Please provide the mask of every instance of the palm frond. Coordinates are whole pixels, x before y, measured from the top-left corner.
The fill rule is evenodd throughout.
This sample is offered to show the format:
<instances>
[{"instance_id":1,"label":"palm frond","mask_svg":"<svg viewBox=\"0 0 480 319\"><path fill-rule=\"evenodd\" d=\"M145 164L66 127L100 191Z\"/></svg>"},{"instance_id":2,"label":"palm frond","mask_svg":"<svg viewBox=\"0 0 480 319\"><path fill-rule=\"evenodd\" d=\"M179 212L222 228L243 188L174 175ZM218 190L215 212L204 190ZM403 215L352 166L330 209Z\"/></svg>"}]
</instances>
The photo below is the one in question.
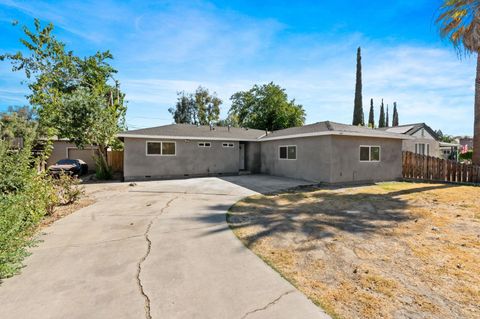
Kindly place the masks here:
<instances>
[{"instance_id":1,"label":"palm frond","mask_svg":"<svg viewBox=\"0 0 480 319\"><path fill-rule=\"evenodd\" d=\"M452 43L459 53L467 53L480 52L480 0L445 0L443 5L441 7L436 22L439 27L440 34L442 38L447 39Z\"/></svg>"}]
</instances>

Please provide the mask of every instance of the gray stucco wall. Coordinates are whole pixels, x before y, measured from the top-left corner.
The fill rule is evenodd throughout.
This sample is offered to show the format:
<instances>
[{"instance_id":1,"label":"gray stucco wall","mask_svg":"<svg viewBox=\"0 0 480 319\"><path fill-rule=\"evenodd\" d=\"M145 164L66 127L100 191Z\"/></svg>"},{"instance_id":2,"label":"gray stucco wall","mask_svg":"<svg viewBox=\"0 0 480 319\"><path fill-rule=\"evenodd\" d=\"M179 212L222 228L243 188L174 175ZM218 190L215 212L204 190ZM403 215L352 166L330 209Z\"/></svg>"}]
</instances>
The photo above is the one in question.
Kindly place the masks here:
<instances>
[{"instance_id":1,"label":"gray stucco wall","mask_svg":"<svg viewBox=\"0 0 480 319\"><path fill-rule=\"evenodd\" d=\"M300 138L276 141L261 142L261 173L301 179L317 182L335 183L392 180L400 178L402 169L402 140L364 137L334 136L320 136L316 137ZM381 162L360 162L359 145L381 146ZM279 160L279 147L283 145L297 145L297 160Z\"/></svg>"},{"instance_id":2,"label":"gray stucco wall","mask_svg":"<svg viewBox=\"0 0 480 319\"><path fill-rule=\"evenodd\" d=\"M51 154L47 161L47 166L53 165L59 160L68 158L75 159L80 159L87 163L90 171L95 171L95 165L94 154L92 150L91 146L87 146L84 150L78 150L74 144L67 141L59 140L53 142L53 149ZM70 152L68 151L70 148Z\"/></svg>"},{"instance_id":3,"label":"gray stucco wall","mask_svg":"<svg viewBox=\"0 0 480 319\"><path fill-rule=\"evenodd\" d=\"M246 169L254 173L260 172L266 174L302 179L307 181L333 183L393 180L400 178L402 169L402 140L366 137L336 136L317 136L274 141L254 142L245 142ZM234 142L234 148L223 148L221 143L230 141L207 141L211 143L211 148L204 148L198 147L198 141L175 140L176 144L176 156L146 156L146 139L124 138L124 174L125 180L135 180L192 176L202 176L224 174L237 174L240 168L239 151L239 142ZM360 162L360 145L381 146L381 162ZM297 160L292 160L279 159L279 146L297 145ZM148 141L161 141L150 138Z\"/></svg>"},{"instance_id":4,"label":"gray stucco wall","mask_svg":"<svg viewBox=\"0 0 480 319\"><path fill-rule=\"evenodd\" d=\"M161 178L171 178L189 176L202 176L220 174L236 174L239 170L239 151L238 142L226 141L204 141L212 143L210 148L202 148L198 147L198 141L188 140L168 140L176 142L176 156L146 156L146 139L128 138L124 138L124 176L125 180L137 180ZM227 142L234 143L234 148L226 148L222 147L222 142ZM148 139L148 141L163 141L158 139Z\"/></svg>"},{"instance_id":5,"label":"gray stucco wall","mask_svg":"<svg viewBox=\"0 0 480 319\"><path fill-rule=\"evenodd\" d=\"M322 182L329 182L330 178L331 157L330 153L331 145L331 136L320 136L316 137L309 137L270 141L261 142L261 173L301 179L309 181ZM291 160L279 159L279 147L287 145L297 145L297 160Z\"/></svg>"},{"instance_id":6,"label":"gray stucco wall","mask_svg":"<svg viewBox=\"0 0 480 319\"><path fill-rule=\"evenodd\" d=\"M257 142L246 142L246 151L245 149L246 155L246 170L250 171L252 173L260 173L261 169L261 156L260 152L261 148L261 143Z\"/></svg>"},{"instance_id":7,"label":"gray stucco wall","mask_svg":"<svg viewBox=\"0 0 480 319\"><path fill-rule=\"evenodd\" d=\"M332 183L352 182L373 181L383 181L396 180L402 176L402 140L396 139L391 139L364 137L338 136L332 136L332 147L331 152L333 160L332 161L330 181ZM381 147L380 162L360 162L360 145L377 146Z\"/></svg>"}]
</instances>

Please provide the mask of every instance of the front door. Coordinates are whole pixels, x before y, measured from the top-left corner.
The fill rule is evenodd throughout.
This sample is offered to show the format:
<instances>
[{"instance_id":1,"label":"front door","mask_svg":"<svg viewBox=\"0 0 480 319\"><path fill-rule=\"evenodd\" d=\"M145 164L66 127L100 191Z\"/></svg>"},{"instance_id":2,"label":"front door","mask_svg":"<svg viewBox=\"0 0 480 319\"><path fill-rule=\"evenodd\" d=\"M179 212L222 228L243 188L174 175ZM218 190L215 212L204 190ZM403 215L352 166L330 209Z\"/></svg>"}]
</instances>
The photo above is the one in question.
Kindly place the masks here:
<instances>
[{"instance_id":1,"label":"front door","mask_svg":"<svg viewBox=\"0 0 480 319\"><path fill-rule=\"evenodd\" d=\"M244 170L245 168L245 144L239 143L239 168L240 170Z\"/></svg>"}]
</instances>

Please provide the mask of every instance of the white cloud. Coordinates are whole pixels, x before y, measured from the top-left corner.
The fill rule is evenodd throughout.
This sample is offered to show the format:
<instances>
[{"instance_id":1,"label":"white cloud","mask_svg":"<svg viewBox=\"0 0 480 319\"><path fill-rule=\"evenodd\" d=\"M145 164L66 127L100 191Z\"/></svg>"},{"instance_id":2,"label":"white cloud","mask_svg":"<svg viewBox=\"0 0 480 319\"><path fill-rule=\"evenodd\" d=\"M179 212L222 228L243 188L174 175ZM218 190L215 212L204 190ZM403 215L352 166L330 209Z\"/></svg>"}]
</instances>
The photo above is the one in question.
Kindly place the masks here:
<instances>
[{"instance_id":1,"label":"white cloud","mask_svg":"<svg viewBox=\"0 0 480 319\"><path fill-rule=\"evenodd\" d=\"M373 45L363 50L363 90L364 110L367 116L370 98L374 98L376 116L378 121L380 99L383 98L385 105L389 104L391 113L394 100L398 103L401 122L425 122L450 134L470 134L473 120L473 88L474 70L472 61L459 61L454 52L444 49L416 46L400 46L380 49ZM162 118L170 118L166 110L175 103L177 91L185 90L193 92L198 85L202 85L218 93L225 101L223 116L228 109L228 99L235 91L248 89L255 83L264 83L272 81L284 87L291 98L296 98L297 102L303 104L307 112L307 122L314 122L328 119L346 123L350 123L353 105L355 78L355 50L349 50L349 56L342 54L324 59L319 49L315 55L320 62L311 61L306 66L299 62L297 71L290 71L291 65L285 71L280 66L274 71L246 70L223 75L221 79L204 81L200 76L195 80L147 79L128 80L124 83L131 102L131 112L136 113L135 107L141 103L151 105Z\"/></svg>"}]
</instances>

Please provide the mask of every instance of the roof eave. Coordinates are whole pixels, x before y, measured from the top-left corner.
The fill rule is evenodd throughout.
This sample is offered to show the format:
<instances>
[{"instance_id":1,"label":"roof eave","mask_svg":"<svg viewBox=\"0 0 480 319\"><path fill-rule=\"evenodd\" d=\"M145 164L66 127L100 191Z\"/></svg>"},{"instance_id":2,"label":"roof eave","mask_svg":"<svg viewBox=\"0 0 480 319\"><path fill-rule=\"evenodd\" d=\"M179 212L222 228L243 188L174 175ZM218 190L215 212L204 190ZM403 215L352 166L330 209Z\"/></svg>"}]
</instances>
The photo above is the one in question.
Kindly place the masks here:
<instances>
[{"instance_id":1,"label":"roof eave","mask_svg":"<svg viewBox=\"0 0 480 319\"><path fill-rule=\"evenodd\" d=\"M316 132L276 136L263 135L257 138L222 137L208 137L186 136L158 135L134 134L117 134L117 138L130 138L153 139L187 140L201 140L224 141L244 141L257 142L288 139L291 138L298 138L320 136L336 135L337 136L357 136L361 137L384 138L391 139L410 140L415 138L410 136L401 134L383 135L379 135L366 133L356 132L332 131L326 131L322 132Z\"/></svg>"},{"instance_id":2,"label":"roof eave","mask_svg":"<svg viewBox=\"0 0 480 319\"><path fill-rule=\"evenodd\" d=\"M415 138L401 134L389 135L380 135L357 132L330 131L325 131L323 132L317 132L298 134L294 134L290 135L265 137L261 138L260 141L266 141L279 140L293 138L311 137L316 136L326 136L330 135L343 136L357 136L361 137L384 138L391 139L410 140Z\"/></svg>"},{"instance_id":3,"label":"roof eave","mask_svg":"<svg viewBox=\"0 0 480 319\"><path fill-rule=\"evenodd\" d=\"M120 134L116 134L118 138L130 138L153 139L159 139L182 140L200 140L223 141L250 141L255 142L259 139L232 137L209 137L187 136L183 136L161 135L157 135L135 134Z\"/></svg>"}]
</instances>

